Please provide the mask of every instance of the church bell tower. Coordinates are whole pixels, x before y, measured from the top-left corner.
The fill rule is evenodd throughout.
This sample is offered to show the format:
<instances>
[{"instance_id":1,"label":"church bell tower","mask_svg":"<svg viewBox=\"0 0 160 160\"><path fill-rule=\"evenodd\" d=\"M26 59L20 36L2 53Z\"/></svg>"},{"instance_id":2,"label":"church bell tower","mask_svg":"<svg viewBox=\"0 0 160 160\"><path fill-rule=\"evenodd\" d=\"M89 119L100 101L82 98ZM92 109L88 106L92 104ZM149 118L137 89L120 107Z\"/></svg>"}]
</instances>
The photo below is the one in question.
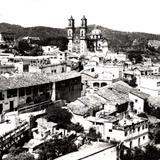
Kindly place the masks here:
<instances>
[{"instance_id":1,"label":"church bell tower","mask_svg":"<svg viewBox=\"0 0 160 160\"><path fill-rule=\"evenodd\" d=\"M85 54L87 51L87 20L84 15L82 19L81 19L80 34L80 52L81 54Z\"/></svg>"},{"instance_id":2,"label":"church bell tower","mask_svg":"<svg viewBox=\"0 0 160 160\"><path fill-rule=\"evenodd\" d=\"M69 22L67 30L67 34L69 34L67 36L69 41L68 46L68 51L72 52L73 45L73 41L75 32L75 21L72 16L71 16L69 20L68 19Z\"/></svg>"}]
</instances>

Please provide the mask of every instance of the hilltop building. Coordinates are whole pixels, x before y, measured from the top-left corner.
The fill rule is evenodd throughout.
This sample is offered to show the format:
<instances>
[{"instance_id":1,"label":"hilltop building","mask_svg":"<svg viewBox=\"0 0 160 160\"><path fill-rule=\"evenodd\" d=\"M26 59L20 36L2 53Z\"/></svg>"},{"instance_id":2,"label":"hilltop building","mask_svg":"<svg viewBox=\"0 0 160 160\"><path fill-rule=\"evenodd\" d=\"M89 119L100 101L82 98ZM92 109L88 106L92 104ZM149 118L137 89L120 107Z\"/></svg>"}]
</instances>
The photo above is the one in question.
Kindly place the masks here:
<instances>
[{"instance_id":1,"label":"hilltop building","mask_svg":"<svg viewBox=\"0 0 160 160\"><path fill-rule=\"evenodd\" d=\"M106 53L108 50L108 43L106 39L104 38L103 38L101 30L97 29L98 28L93 29L91 33L88 33L87 19L86 19L84 15L83 18L81 20L81 24L79 32L79 34L77 34L77 31L75 27L75 21L71 15L71 18L69 19L68 32L67 30L68 36L68 41L69 39L68 47L68 51L70 52L74 52L86 55L87 53L88 55L88 51L94 52L101 51Z\"/></svg>"}]
</instances>

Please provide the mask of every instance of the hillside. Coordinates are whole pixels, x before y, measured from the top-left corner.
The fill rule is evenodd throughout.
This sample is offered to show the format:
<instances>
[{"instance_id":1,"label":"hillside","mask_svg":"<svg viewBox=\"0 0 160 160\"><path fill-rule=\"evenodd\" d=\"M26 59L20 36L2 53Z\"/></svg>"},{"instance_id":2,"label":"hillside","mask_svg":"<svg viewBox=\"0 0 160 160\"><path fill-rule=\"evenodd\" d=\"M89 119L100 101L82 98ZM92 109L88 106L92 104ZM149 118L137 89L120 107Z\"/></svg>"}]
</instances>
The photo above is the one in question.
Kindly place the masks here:
<instances>
[{"instance_id":1,"label":"hillside","mask_svg":"<svg viewBox=\"0 0 160 160\"><path fill-rule=\"evenodd\" d=\"M160 40L160 35L150 34L146 33L132 32L127 32L117 31L100 26L97 27L102 31L103 37L107 38L108 39L109 47L115 50L126 51L127 51L134 47L132 46L137 46L143 49L147 46L148 40ZM67 36L67 32L66 28L62 29L58 28L54 28L41 26L31 27L25 28L21 26L17 25L10 24L6 23L0 23L0 32L11 32L15 33L16 38L22 37L25 36L37 36L41 39L43 40L51 38L53 40L51 41L56 41L56 38L65 37ZM88 32L90 33L95 27L95 25L89 25L88 28Z\"/></svg>"},{"instance_id":2,"label":"hillside","mask_svg":"<svg viewBox=\"0 0 160 160\"><path fill-rule=\"evenodd\" d=\"M28 36L37 36L41 38L39 39L43 39L51 37L57 38L58 37L66 37L66 33L65 29L54 28L39 26L33 27L29 27L25 28L23 27L18 25L14 25L6 23L0 23L0 32L11 32L15 33L15 35L16 39L17 39L21 37Z\"/></svg>"}]
</instances>

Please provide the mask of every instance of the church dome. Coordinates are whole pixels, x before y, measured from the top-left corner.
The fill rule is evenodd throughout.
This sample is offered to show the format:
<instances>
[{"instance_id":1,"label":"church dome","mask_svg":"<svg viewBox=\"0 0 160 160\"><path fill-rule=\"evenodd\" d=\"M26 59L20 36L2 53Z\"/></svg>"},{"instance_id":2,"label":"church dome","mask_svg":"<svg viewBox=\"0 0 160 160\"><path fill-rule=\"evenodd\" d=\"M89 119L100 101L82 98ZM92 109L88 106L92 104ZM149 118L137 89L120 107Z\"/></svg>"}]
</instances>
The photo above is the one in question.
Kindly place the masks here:
<instances>
[{"instance_id":1,"label":"church dome","mask_svg":"<svg viewBox=\"0 0 160 160\"><path fill-rule=\"evenodd\" d=\"M91 35L101 35L102 34L101 30L96 28L97 29L93 29L91 33Z\"/></svg>"}]
</instances>

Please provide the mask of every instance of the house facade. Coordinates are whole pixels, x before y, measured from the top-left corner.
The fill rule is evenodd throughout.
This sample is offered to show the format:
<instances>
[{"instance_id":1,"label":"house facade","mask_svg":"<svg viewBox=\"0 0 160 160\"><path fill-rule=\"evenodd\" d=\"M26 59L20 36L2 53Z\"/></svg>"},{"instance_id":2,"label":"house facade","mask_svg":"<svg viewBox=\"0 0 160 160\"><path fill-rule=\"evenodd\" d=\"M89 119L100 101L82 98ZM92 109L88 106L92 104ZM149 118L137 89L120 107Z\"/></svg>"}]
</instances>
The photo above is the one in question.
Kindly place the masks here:
<instances>
[{"instance_id":1,"label":"house facade","mask_svg":"<svg viewBox=\"0 0 160 160\"><path fill-rule=\"evenodd\" d=\"M15 74L11 76L0 76L0 114L17 110L19 111L31 108L37 106L38 109L38 104L44 103L48 104L52 101L60 100L66 100L66 102L69 102L74 100L81 96L81 77L79 73L71 72L72 73L68 73L58 74L50 77L46 77L44 74L36 73L31 73Z\"/></svg>"},{"instance_id":2,"label":"house facade","mask_svg":"<svg viewBox=\"0 0 160 160\"><path fill-rule=\"evenodd\" d=\"M134 107L130 109L133 111L134 110L135 112L139 114L140 113L145 112L145 106L147 102L147 100L149 96L150 95L143 92L137 90L133 90L129 93L129 97L130 101L134 104L133 105L132 107Z\"/></svg>"},{"instance_id":3,"label":"house facade","mask_svg":"<svg viewBox=\"0 0 160 160\"><path fill-rule=\"evenodd\" d=\"M131 115L131 114L124 117L118 116L110 116L103 114L102 114L98 116L100 117L89 117L88 120L93 123L93 126L102 134L102 138L105 140L111 141L122 142L126 147L131 148L138 147L147 144L149 141L149 129L148 120L137 116L135 115Z\"/></svg>"},{"instance_id":4,"label":"house facade","mask_svg":"<svg viewBox=\"0 0 160 160\"><path fill-rule=\"evenodd\" d=\"M138 88L143 92L153 96L159 96L160 94L160 76L155 75L152 75L148 76L141 76L139 79Z\"/></svg>"},{"instance_id":5,"label":"house facade","mask_svg":"<svg viewBox=\"0 0 160 160\"><path fill-rule=\"evenodd\" d=\"M8 112L18 110L23 107L28 105L35 104L46 101L50 100L52 92L52 82L44 76L39 74L22 74L18 75L14 75L10 77L6 77L2 76L0 78L1 79L0 86L0 114L2 114L2 112Z\"/></svg>"}]
</instances>

